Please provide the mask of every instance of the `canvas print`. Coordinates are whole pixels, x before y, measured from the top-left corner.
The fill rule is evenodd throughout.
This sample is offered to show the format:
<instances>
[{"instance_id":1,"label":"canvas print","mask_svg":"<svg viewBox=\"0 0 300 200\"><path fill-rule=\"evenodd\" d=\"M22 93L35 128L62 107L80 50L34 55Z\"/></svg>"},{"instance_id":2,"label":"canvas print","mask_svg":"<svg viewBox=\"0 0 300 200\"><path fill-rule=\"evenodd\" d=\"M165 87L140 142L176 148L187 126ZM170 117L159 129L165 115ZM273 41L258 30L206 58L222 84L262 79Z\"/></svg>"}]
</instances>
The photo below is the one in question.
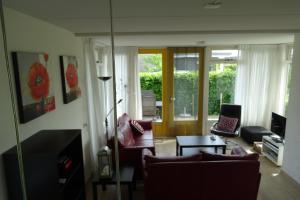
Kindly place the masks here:
<instances>
[{"instance_id":1,"label":"canvas print","mask_svg":"<svg viewBox=\"0 0 300 200\"><path fill-rule=\"evenodd\" d=\"M49 57L47 53L41 53L19 52L12 52L12 56L14 71L16 85L16 89L20 122L21 123L25 123L55 109L55 98L51 81L50 75L48 71L49 64L48 61Z\"/></svg>"},{"instance_id":2,"label":"canvas print","mask_svg":"<svg viewBox=\"0 0 300 200\"><path fill-rule=\"evenodd\" d=\"M79 86L78 67L78 65L77 60L75 56L60 56L60 64L61 72L62 86L63 96L63 100L65 104L70 102L76 99L81 96L81 90Z\"/></svg>"}]
</instances>

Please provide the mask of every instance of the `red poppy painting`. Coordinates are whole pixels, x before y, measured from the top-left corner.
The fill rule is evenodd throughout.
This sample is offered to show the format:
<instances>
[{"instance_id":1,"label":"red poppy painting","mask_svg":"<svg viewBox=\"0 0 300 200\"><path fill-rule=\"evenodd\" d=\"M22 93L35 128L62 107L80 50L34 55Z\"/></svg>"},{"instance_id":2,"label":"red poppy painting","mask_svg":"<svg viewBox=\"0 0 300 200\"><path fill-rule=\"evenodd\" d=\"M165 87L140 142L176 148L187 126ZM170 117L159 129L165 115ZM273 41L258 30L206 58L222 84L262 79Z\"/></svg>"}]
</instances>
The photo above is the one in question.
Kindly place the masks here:
<instances>
[{"instance_id":1,"label":"red poppy painting","mask_svg":"<svg viewBox=\"0 0 300 200\"><path fill-rule=\"evenodd\" d=\"M28 75L28 84L32 98L38 101L42 99L40 98L47 97L49 93L49 89L50 85L49 76L47 70L43 64L36 62L37 63L33 63L29 70Z\"/></svg>"},{"instance_id":2,"label":"red poppy painting","mask_svg":"<svg viewBox=\"0 0 300 200\"><path fill-rule=\"evenodd\" d=\"M61 77L62 81L62 85L63 97L64 103L68 103L76 99L81 96L81 91L79 85L78 67L77 60L75 56L60 56Z\"/></svg>"},{"instance_id":3,"label":"red poppy painting","mask_svg":"<svg viewBox=\"0 0 300 200\"><path fill-rule=\"evenodd\" d=\"M18 105L20 121L21 123L25 123L55 109L55 98L52 89L51 81L49 73L47 69L49 56L47 53L38 53L16 52L12 52L14 71L15 76Z\"/></svg>"}]
</instances>

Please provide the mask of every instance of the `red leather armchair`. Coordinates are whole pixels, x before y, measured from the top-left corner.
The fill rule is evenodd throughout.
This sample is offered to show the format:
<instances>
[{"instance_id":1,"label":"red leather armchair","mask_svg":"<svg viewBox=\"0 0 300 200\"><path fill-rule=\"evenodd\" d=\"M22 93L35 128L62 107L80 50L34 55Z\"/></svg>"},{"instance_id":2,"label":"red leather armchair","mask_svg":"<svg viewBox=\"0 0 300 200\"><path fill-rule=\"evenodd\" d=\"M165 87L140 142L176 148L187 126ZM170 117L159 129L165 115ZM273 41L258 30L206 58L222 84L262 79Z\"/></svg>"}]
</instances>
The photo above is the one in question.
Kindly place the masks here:
<instances>
[{"instance_id":1,"label":"red leather armchair","mask_svg":"<svg viewBox=\"0 0 300 200\"><path fill-rule=\"evenodd\" d=\"M131 129L130 122L130 118L125 112L118 120L118 126L119 134L118 136L119 150L120 166L130 165L135 167L135 179L143 179L143 166L141 158L142 156L142 150L146 148L150 150L154 156L155 154L155 150L152 129L152 121L147 121L137 120L144 130L144 134L140 134L135 132ZM113 137L111 137L109 141L109 146L114 150L113 145L114 147ZM114 151L113 154L114 157Z\"/></svg>"}]
</instances>

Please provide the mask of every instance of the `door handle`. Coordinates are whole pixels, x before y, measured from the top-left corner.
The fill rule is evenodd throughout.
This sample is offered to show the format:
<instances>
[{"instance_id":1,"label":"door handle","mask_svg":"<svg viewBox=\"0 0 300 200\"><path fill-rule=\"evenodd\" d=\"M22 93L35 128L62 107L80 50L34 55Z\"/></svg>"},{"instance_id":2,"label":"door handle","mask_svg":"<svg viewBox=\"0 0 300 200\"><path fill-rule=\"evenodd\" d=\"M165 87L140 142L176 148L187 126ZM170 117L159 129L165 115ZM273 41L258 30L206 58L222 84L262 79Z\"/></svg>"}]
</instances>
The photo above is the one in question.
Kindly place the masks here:
<instances>
[{"instance_id":1,"label":"door handle","mask_svg":"<svg viewBox=\"0 0 300 200\"><path fill-rule=\"evenodd\" d=\"M174 97L170 97L170 102L175 101L177 99Z\"/></svg>"}]
</instances>

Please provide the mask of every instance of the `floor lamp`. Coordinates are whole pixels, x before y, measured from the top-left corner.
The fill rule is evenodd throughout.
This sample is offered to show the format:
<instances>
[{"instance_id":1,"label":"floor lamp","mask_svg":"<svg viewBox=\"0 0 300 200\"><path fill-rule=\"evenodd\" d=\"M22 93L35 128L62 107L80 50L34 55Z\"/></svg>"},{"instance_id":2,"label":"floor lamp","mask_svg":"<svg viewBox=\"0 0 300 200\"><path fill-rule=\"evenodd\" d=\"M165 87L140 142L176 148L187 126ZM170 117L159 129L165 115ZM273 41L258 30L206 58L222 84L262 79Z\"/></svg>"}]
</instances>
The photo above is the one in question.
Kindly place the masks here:
<instances>
[{"instance_id":1,"label":"floor lamp","mask_svg":"<svg viewBox=\"0 0 300 200\"><path fill-rule=\"evenodd\" d=\"M106 134L106 138L107 142L106 140L107 144L108 144L108 118L111 113L115 108L114 105L109 111L109 113L108 111L105 118L105 122ZM123 100L124 99L119 99L117 103L117 105L121 103ZM114 128L116 128L115 126Z\"/></svg>"},{"instance_id":2,"label":"floor lamp","mask_svg":"<svg viewBox=\"0 0 300 200\"><path fill-rule=\"evenodd\" d=\"M107 90L106 86L106 82L111 79L111 76L101 76L97 78L104 82L104 103L106 109L107 106L107 101L106 88ZM107 141L108 143L108 119L107 119L109 115L114 107L112 107L112 108L107 114L106 112L105 121L105 128L106 128L105 132L106 138L106 145L108 145Z\"/></svg>"},{"instance_id":3,"label":"floor lamp","mask_svg":"<svg viewBox=\"0 0 300 200\"><path fill-rule=\"evenodd\" d=\"M115 59L115 55L114 36L113 15L112 2L112 0L109 0L109 12L110 28L111 48L112 55L111 60L112 58L113 79L113 106L114 118L114 123L116 126L117 122L117 111L116 106L117 108L116 95L116 78ZM115 160L116 173L117 191L117 199L120 200L121 200L121 195L120 180L120 176L119 157L118 136L118 133L116 128L114 128L114 140Z\"/></svg>"}]
</instances>

